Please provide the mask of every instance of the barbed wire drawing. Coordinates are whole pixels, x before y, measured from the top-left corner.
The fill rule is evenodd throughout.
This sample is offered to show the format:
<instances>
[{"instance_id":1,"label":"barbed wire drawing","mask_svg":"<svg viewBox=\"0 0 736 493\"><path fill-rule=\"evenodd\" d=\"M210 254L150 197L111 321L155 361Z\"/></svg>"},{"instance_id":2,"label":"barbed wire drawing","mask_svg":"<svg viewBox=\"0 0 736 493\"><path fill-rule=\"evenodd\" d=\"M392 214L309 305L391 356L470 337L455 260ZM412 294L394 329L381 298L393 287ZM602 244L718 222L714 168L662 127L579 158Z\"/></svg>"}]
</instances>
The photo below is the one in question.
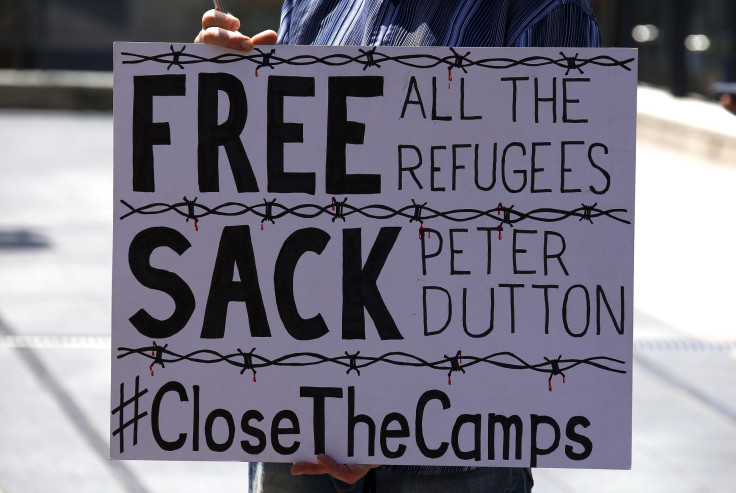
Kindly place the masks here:
<instances>
[{"instance_id":1,"label":"barbed wire drawing","mask_svg":"<svg viewBox=\"0 0 736 493\"><path fill-rule=\"evenodd\" d=\"M281 65L297 66L323 65L332 67L358 64L365 71L373 67L378 68L393 63L417 69L429 69L445 65L450 71L455 68L466 72L469 67L480 67L485 69L500 70L521 66L534 67L553 65L565 70L565 76L575 69L580 75L584 73L583 68L589 65L616 68L631 71L635 57L619 60L607 55L597 55L590 58L580 57L579 53L571 55L560 50L558 58L536 55L516 59L504 57L473 59L470 51L460 55L453 47L447 48L449 52L446 56L438 56L434 54L417 54L391 55L382 52L375 46L369 49L357 48L351 53L335 53L324 56L304 54L286 58L279 56L275 48L265 52L256 47L250 54L224 53L212 57L208 57L186 52L186 44L177 49L171 44L169 52L152 55L122 52L121 55L129 58L121 62L125 64L157 63L167 65L167 70L176 67L183 70L187 65L207 63L218 64L229 64L245 62L255 65L256 77L260 68L268 68L272 70Z\"/></svg>"},{"instance_id":2,"label":"barbed wire drawing","mask_svg":"<svg viewBox=\"0 0 736 493\"><path fill-rule=\"evenodd\" d=\"M627 365L625 361L605 356L595 356L582 359L557 357L552 359L544 357L544 361L537 363L529 363L512 352L502 351L482 357L464 354L459 350L453 355L434 360L427 360L421 357L400 351L387 352L379 356L360 355L360 350L352 354L345 350L344 355L328 356L312 352L300 352L283 355L273 359L257 353L254 347L247 353L239 348L234 353L222 354L212 349L201 349L185 354L178 353L165 346L158 346L155 342L150 346L136 348L118 347L117 360L136 355L152 361L149 367L153 376L153 366L158 365L164 368L173 364L183 362L202 364L226 363L240 370L240 374L251 371L255 383L257 370L272 367L306 367L331 364L346 369L346 376L354 372L356 376L360 376L362 370L378 364L383 364L401 367L425 368L447 372L449 386L453 372L466 374L466 370L482 363L506 370L524 370L542 373L548 376L550 392L553 376L560 375L565 378L564 372L580 367L589 367L604 371L621 374L627 373L625 369L618 367Z\"/></svg>"},{"instance_id":3,"label":"barbed wire drawing","mask_svg":"<svg viewBox=\"0 0 736 493\"><path fill-rule=\"evenodd\" d=\"M425 220L442 219L454 222L466 222L484 218L492 219L502 225L507 224L512 227L522 221L535 221L547 223L562 221L569 218L573 218L593 224L593 219L606 218L624 224L632 224L623 216L628 212L625 208L600 209L597 202L592 205L583 204L571 210L558 209L549 207L539 208L526 212L515 210L513 205L505 206L500 203L495 207L483 210L470 208L455 209L444 211L433 208L425 203L416 203L413 199L411 204L395 208L388 205L378 204L359 206L349 204L347 198L339 201L333 197L331 203L325 205L315 204L304 204L289 206L281 203L276 199L250 205L237 202L228 202L212 207L184 197L181 202L171 204L159 202L136 207L124 200L120 201L128 210L120 216L120 221L134 215L152 215L172 212L186 219L195 221L195 225L203 218L211 215L232 217L251 214L259 218L261 224L268 222L275 224L276 220L290 215L302 219L312 219L326 215L333 222L340 220L345 223L350 216L358 215L368 219L381 220L403 218L423 225Z\"/></svg>"}]
</instances>

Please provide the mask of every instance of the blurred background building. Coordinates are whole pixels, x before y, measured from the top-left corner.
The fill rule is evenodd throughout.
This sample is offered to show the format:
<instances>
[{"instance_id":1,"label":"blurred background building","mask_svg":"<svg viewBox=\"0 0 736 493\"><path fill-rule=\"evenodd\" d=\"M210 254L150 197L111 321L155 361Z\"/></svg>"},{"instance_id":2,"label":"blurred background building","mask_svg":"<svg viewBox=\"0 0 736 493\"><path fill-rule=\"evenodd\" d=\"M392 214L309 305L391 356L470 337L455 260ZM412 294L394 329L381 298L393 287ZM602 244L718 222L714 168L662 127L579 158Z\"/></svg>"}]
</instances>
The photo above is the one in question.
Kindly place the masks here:
<instances>
[{"instance_id":1,"label":"blurred background building","mask_svg":"<svg viewBox=\"0 0 736 493\"><path fill-rule=\"evenodd\" d=\"M736 75L736 2L728 0L591 0L600 21L605 46L639 47L639 63L640 81L667 88L675 95L680 96L690 93L710 95L710 86L717 81L735 81Z\"/></svg>"},{"instance_id":2,"label":"blurred background building","mask_svg":"<svg viewBox=\"0 0 736 493\"><path fill-rule=\"evenodd\" d=\"M0 0L0 68L35 69L112 70L112 42L117 41L151 41L192 42L199 30L202 14L213 6L209 0ZM280 0L229 0L225 3L233 13L242 17L242 32L255 33L268 28L277 29L280 13Z\"/></svg>"},{"instance_id":3,"label":"blurred background building","mask_svg":"<svg viewBox=\"0 0 736 493\"><path fill-rule=\"evenodd\" d=\"M0 0L0 68L31 69L112 70L112 42L117 40L191 42L198 31L201 14L212 6L210 0ZM736 18L736 0L590 0L599 17L605 46L636 47L640 49L640 81L670 90L675 96L692 93L708 96L713 82L736 80L736 30L733 25ZM281 0L228 0L227 6L243 19L243 33L255 33L267 28L277 29Z\"/></svg>"}]
</instances>

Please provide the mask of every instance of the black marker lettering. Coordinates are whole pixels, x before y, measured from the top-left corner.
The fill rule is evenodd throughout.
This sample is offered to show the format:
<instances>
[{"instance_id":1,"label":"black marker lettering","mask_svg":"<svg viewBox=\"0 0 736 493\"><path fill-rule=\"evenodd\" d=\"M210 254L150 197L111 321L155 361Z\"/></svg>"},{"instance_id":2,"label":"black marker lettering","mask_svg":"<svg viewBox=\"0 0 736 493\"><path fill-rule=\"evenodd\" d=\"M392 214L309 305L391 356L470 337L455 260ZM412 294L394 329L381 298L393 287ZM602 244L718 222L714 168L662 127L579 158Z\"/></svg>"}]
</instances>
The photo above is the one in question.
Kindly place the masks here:
<instances>
[{"instance_id":1,"label":"black marker lettering","mask_svg":"<svg viewBox=\"0 0 736 493\"><path fill-rule=\"evenodd\" d=\"M328 103L327 142L326 169L326 192L332 194L373 194L381 192L381 176L376 174L347 174L346 148L347 144L361 145L364 141L365 124L347 120L347 97L354 97L369 98L383 96L383 77L369 76L360 77L329 77L328 84L329 96Z\"/></svg>"},{"instance_id":2,"label":"black marker lettering","mask_svg":"<svg viewBox=\"0 0 736 493\"><path fill-rule=\"evenodd\" d=\"M223 230L215 263L205 311L201 337L209 339L224 337L228 306L230 302L244 302L246 306L251 334L254 337L270 337L271 335L258 279L256 264L250 233L249 226L225 226ZM241 281L233 280L236 268Z\"/></svg>"},{"instance_id":3,"label":"black marker lettering","mask_svg":"<svg viewBox=\"0 0 736 493\"><path fill-rule=\"evenodd\" d=\"M218 156L220 147L224 146L238 193L259 191L254 173L240 137L246 122L248 110L246 94L240 79L233 75L225 73L199 73L198 113L198 173L199 189L203 192L219 192ZM218 95L220 91L226 93L229 100L229 112L226 120L218 125L219 110Z\"/></svg>"},{"instance_id":4,"label":"black marker lettering","mask_svg":"<svg viewBox=\"0 0 736 493\"><path fill-rule=\"evenodd\" d=\"M155 192L153 145L171 145L171 139L169 122L153 122L153 97L158 96L184 96L186 92L186 75L156 75L154 76L134 76L133 122L132 126L133 142L133 190L137 192Z\"/></svg>"},{"instance_id":5,"label":"black marker lettering","mask_svg":"<svg viewBox=\"0 0 736 493\"><path fill-rule=\"evenodd\" d=\"M182 278L169 271L152 267L150 263L151 255L156 248L167 247L180 256L191 247L190 242L179 232L171 228L163 227L154 227L142 231L135 236L130 245L128 257L130 270L134 277L145 287L164 292L174 300L175 305L174 312L167 320L159 320L150 315L146 310L141 309L129 319L132 325L144 336L155 339L161 339L173 336L185 327L195 309L195 298L190 288Z\"/></svg>"},{"instance_id":6,"label":"black marker lettering","mask_svg":"<svg viewBox=\"0 0 736 493\"><path fill-rule=\"evenodd\" d=\"M267 155L268 191L274 193L305 193L313 195L315 191L315 174L310 172L285 172L284 153L284 143L303 143L303 123L284 122L284 97L313 97L315 93L315 85L314 78L308 77L280 76L270 76L268 81L267 112Z\"/></svg>"}]
</instances>

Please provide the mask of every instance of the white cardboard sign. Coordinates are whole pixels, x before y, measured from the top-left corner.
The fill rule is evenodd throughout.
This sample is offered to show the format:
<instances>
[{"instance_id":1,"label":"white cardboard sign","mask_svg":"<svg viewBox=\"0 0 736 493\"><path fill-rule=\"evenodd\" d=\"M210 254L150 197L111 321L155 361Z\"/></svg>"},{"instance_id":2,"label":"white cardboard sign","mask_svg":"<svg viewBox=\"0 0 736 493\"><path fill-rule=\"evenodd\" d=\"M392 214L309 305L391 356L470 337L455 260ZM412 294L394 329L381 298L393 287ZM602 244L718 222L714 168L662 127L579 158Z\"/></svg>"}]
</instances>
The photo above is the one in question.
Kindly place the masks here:
<instances>
[{"instance_id":1,"label":"white cardboard sign","mask_svg":"<svg viewBox=\"0 0 736 493\"><path fill-rule=\"evenodd\" d=\"M111 455L116 459L304 461L323 451L343 463L630 468L636 83L636 51L621 49L388 48L277 46L241 53L197 45L115 44L114 260L113 267Z\"/></svg>"}]
</instances>

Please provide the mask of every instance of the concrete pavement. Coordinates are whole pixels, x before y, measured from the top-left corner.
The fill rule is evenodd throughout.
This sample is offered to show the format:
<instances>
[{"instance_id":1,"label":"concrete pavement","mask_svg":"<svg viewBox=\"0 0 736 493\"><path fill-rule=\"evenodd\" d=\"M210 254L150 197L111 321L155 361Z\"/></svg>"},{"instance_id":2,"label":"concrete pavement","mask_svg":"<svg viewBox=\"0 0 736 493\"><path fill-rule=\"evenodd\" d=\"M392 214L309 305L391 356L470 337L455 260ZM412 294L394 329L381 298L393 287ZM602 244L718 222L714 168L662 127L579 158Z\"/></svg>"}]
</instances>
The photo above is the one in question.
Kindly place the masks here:
<instances>
[{"instance_id":1,"label":"concrete pavement","mask_svg":"<svg viewBox=\"0 0 736 493\"><path fill-rule=\"evenodd\" d=\"M2 142L0 244L0 384L0 488L6 493L61 492L136 492L199 491L206 485L216 491L242 491L247 475L245 465L213 463L157 463L113 462L108 460L109 399L109 321L111 276L110 269L112 222L112 116L107 113L76 113L37 111L1 111L0 116L0 138Z\"/></svg>"},{"instance_id":2,"label":"concrete pavement","mask_svg":"<svg viewBox=\"0 0 736 493\"><path fill-rule=\"evenodd\" d=\"M0 390L0 493L66 492L153 492L245 491L247 466L237 463L112 462L108 460L110 263L112 223L112 117L109 113L1 110L0 139L2 146L0 199ZM731 158L731 128L736 129L736 120L715 105L694 101L669 101L660 92L643 89L640 95L641 138L638 146L633 469L628 471L537 470L535 492L729 492L736 481L736 326L731 314L736 264L730 257L735 238L728 213L736 206L736 163ZM694 117L673 123L679 102L699 108L700 126ZM700 145L685 125L708 130L708 145Z\"/></svg>"},{"instance_id":3,"label":"concrete pavement","mask_svg":"<svg viewBox=\"0 0 736 493\"><path fill-rule=\"evenodd\" d=\"M28 70L18 70L0 69L0 108L22 108L112 111L112 98L113 78L111 72L103 72Z\"/></svg>"}]
</instances>

